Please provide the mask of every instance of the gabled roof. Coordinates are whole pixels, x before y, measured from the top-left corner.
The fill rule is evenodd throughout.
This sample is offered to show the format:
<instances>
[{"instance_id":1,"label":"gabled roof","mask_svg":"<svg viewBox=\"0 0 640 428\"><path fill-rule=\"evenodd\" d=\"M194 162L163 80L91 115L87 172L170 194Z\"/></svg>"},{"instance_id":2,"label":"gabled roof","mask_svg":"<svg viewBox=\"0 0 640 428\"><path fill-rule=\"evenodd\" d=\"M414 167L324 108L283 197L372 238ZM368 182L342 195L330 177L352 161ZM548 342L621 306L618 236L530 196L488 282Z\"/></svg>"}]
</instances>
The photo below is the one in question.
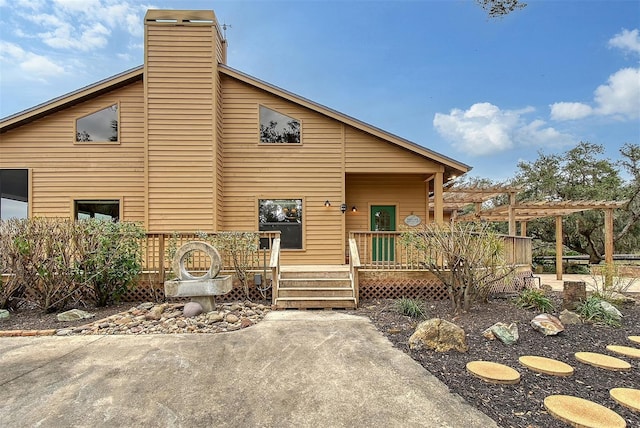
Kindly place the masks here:
<instances>
[{"instance_id":1,"label":"gabled roof","mask_svg":"<svg viewBox=\"0 0 640 428\"><path fill-rule=\"evenodd\" d=\"M427 158L431 159L444 165L450 170L453 175L460 175L469 171L472 167L419 145L369 124L310 100L268 83L223 64L219 64L218 69L224 74L234 78L300 105L349 125L355 128L385 140L421 156ZM449 177L445 177L446 182Z\"/></svg>"},{"instance_id":2,"label":"gabled roof","mask_svg":"<svg viewBox=\"0 0 640 428\"><path fill-rule=\"evenodd\" d=\"M359 120L251 76L223 64L219 64L218 69L221 73L300 105L382 139L418 155L435 161L444 165L450 175L460 175L469 171L471 167L446 156L433 151ZM102 94L126 85L143 78L144 66L139 66L93 84L7 117L0 119L0 134L7 131ZM446 182L449 177L445 177Z\"/></svg>"},{"instance_id":3,"label":"gabled roof","mask_svg":"<svg viewBox=\"0 0 640 428\"><path fill-rule=\"evenodd\" d=\"M72 92L53 99L46 102L4 118L0 119L0 134L7 131L43 117L100 95L126 85L143 78L143 66L139 66L119 74L107 78Z\"/></svg>"}]
</instances>

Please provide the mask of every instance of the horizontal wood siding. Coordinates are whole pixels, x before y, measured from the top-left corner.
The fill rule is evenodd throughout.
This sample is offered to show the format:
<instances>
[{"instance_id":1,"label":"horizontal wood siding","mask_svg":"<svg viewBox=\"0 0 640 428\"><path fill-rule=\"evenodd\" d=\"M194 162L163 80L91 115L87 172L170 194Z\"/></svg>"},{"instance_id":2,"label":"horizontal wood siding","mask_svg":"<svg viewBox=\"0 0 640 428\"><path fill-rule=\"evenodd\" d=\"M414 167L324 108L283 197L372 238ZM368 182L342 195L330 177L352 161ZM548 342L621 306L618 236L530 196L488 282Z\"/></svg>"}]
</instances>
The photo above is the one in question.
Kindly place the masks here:
<instances>
[{"instance_id":1,"label":"horizontal wood siding","mask_svg":"<svg viewBox=\"0 0 640 428\"><path fill-rule=\"evenodd\" d=\"M30 168L32 172L30 203L33 217L62 217L69 218L73 216L72 203L73 199L123 199L123 220L143 222L144 218L144 101L142 82L138 82L97 97L4 133L0 135L0 168ZM75 120L116 103L119 104L119 144L75 143Z\"/></svg>"},{"instance_id":2,"label":"horizontal wood siding","mask_svg":"<svg viewBox=\"0 0 640 428\"><path fill-rule=\"evenodd\" d=\"M304 250L282 250L282 264L327 264L344 263L344 249L342 239L342 216L340 209L342 198L342 126L339 122L231 78L223 76L222 81L223 94L224 206L224 230L254 230L258 228L257 200L273 198L304 198L303 217ZM259 103L299 120L302 124L302 145L287 144L259 145ZM324 207L325 200L331 201L332 207Z\"/></svg>"},{"instance_id":3,"label":"horizontal wood siding","mask_svg":"<svg viewBox=\"0 0 640 428\"><path fill-rule=\"evenodd\" d=\"M346 130L345 160L347 173L353 172L362 173L394 173L399 171L411 173L430 173L442 170L442 166L428 159L366 133L348 126Z\"/></svg>"},{"instance_id":4,"label":"horizontal wood siding","mask_svg":"<svg viewBox=\"0 0 640 428\"><path fill-rule=\"evenodd\" d=\"M145 79L147 99L148 161L148 229L155 232L167 232L179 230L211 230L215 228L214 217L216 190L214 184L216 158L213 144L215 128L214 98L217 67L215 47L215 29L210 26L172 26L148 24L146 28L146 40Z\"/></svg>"},{"instance_id":5,"label":"horizontal wood siding","mask_svg":"<svg viewBox=\"0 0 640 428\"><path fill-rule=\"evenodd\" d=\"M425 223L426 215L426 184L422 175L416 174L346 174L346 198L349 208L346 217L346 229L347 239L349 231L370 231L370 206L375 205L396 205L396 230L399 230L400 226L404 224L404 218L411 214L418 215ZM354 213L349 209L354 205L359 210Z\"/></svg>"}]
</instances>

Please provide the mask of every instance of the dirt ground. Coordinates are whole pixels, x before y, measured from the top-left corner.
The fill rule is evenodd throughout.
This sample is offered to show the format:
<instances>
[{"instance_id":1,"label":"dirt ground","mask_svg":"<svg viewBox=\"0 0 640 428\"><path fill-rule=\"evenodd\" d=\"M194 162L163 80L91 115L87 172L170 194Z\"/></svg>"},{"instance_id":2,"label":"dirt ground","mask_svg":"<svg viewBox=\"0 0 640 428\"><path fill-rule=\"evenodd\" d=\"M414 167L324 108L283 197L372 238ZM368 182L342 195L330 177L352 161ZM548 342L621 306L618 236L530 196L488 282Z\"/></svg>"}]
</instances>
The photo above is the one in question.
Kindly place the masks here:
<instances>
[{"instance_id":1,"label":"dirt ground","mask_svg":"<svg viewBox=\"0 0 640 428\"><path fill-rule=\"evenodd\" d=\"M618 372L595 368L577 361L573 353L583 351L610 354L604 347L609 344L634 346L626 337L640 334L640 304L623 307L622 312L624 316L621 329L589 324L565 326L565 331L557 336L544 336L530 327L530 320L539 313L518 308L508 299L494 299L485 304L478 304L469 312L454 318L448 301L426 301L426 318L441 318L455 323L465 330L470 350L466 353L451 352L441 353L427 350L415 351L409 349L408 340L420 321L400 314L393 300L362 301L359 308L348 313L369 317L378 329L398 348L412 357L456 393L491 417L502 427L526 427L551 428L568 426L550 416L544 409L543 401L546 396L557 394L568 394L595 401L615 411L627 421L628 426L640 426L640 415L620 406L609 397L609 390L616 387L640 388L638 361L622 357L633 365L630 372ZM126 303L104 308L81 308L96 314L93 319L66 323L57 322L55 314L43 314L36 310L24 309L11 314L11 319L0 322L0 330L55 329L79 326L129 309L138 303ZM519 371L522 379L518 385L495 385L484 382L466 372L466 363L474 360L483 360L503 363ZM534 373L520 365L518 358L524 355L537 355L560 360L575 368L573 376L563 378ZM507 346L498 341L488 341L481 333L496 322L517 323L520 339L515 345ZM557 308L561 308L560 295L553 295Z\"/></svg>"}]
</instances>

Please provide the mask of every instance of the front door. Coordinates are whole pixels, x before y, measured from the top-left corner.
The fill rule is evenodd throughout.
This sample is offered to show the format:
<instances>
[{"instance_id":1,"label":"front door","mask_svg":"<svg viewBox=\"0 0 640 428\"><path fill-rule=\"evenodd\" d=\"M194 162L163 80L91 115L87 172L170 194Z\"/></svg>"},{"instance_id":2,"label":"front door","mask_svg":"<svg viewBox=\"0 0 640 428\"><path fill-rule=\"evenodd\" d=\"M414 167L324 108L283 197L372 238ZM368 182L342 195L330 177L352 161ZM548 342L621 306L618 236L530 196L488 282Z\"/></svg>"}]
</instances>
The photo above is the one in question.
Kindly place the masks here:
<instances>
[{"instance_id":1,"label":"front door","mask_svg":"<svg viewBox=\"0 0 640 428\"><path fill-rule=\"evenodd\" d=\"M377 232L395 231L396 218L395 211L395 206L371 206L371 230ZM395 252L394 237L386 234L379 235L374 235L372 239L372 259L374 262L385 261L395 261Z\"/></svg>"}]
</instances>

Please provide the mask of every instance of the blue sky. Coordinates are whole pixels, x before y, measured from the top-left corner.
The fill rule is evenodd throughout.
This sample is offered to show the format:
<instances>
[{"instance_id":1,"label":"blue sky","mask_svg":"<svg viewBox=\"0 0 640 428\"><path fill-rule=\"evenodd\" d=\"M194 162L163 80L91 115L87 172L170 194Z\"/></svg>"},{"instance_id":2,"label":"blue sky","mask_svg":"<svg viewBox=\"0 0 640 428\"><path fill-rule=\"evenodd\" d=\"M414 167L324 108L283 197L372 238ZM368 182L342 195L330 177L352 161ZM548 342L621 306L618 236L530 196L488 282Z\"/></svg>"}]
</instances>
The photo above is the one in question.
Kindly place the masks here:
<instances>
[{"instance_id":1,"label":"blue sky","mask_svg":"<svg viewBox=\"0 0 640 428\"><path fill-rule=\"evenodd\" d=\"M147 3L131 0L0 0L0 118L10 115L143 63L143 17L147 8L186 9L214 9L220 23L228 24L228 64L232 67L475 167L469 175L502 181L514 175L518 160L536 160L539 149L547 153L563 152L581 140L605 145L608 157L616 158L623 143L640 144L640 4L637 0L575 1L529 1L526 8L500 19L492 19L472 0L448 1L241 1L154 0Z\"/></svg>"}]
</instances>

